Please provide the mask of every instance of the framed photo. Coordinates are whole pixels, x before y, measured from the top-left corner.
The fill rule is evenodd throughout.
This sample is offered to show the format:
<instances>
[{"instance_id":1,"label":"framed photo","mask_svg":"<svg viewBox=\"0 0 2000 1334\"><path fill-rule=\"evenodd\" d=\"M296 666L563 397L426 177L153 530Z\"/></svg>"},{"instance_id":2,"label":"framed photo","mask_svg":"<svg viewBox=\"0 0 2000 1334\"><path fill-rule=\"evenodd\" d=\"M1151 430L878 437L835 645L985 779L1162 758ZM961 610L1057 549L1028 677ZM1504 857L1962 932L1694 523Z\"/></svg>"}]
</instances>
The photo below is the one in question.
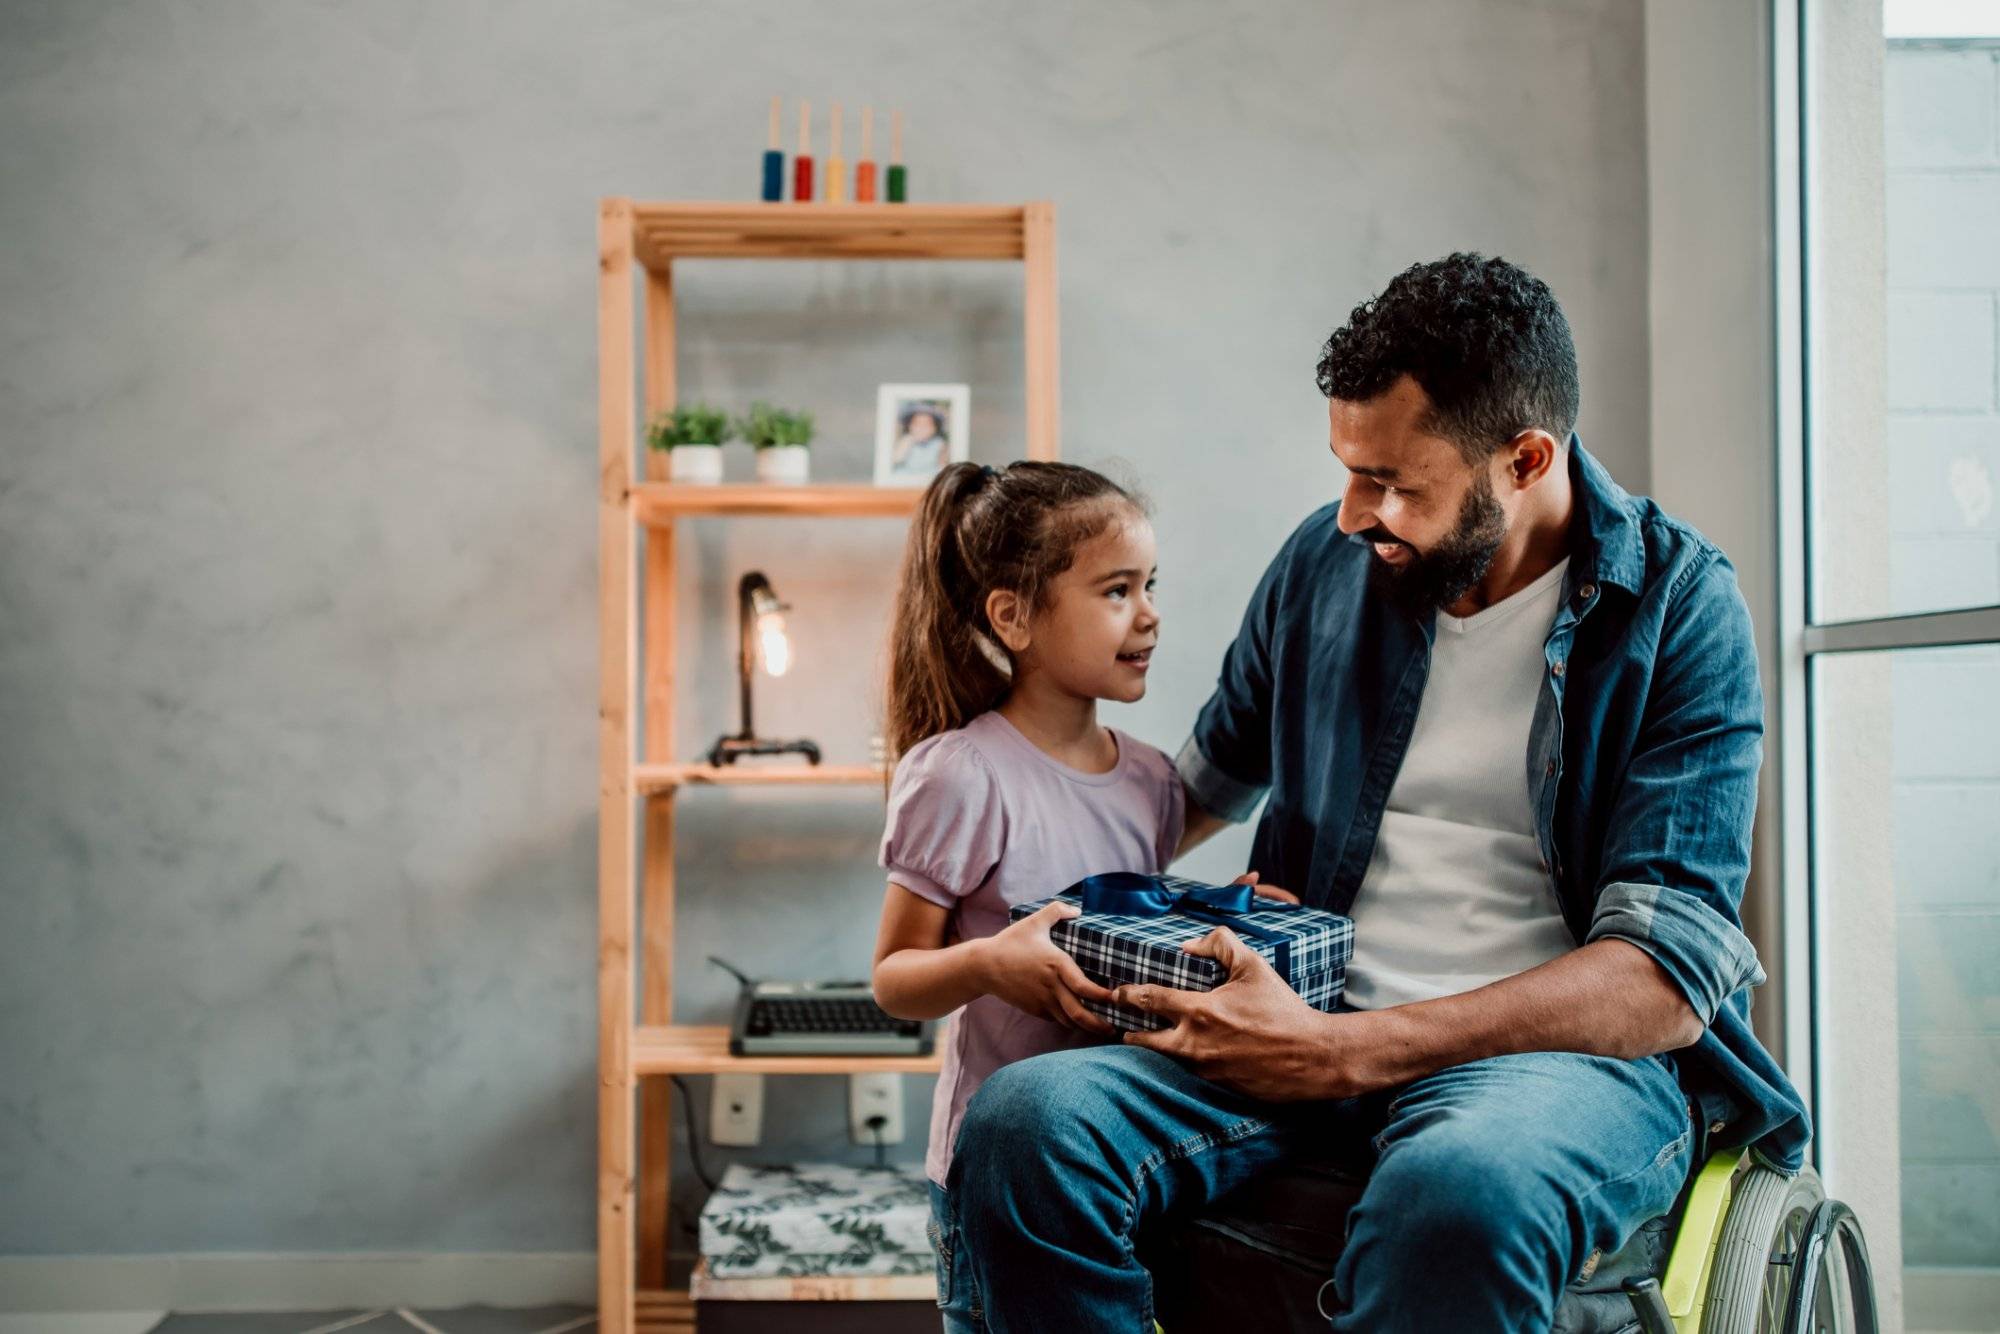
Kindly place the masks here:
<instances>
[{"instance_id":1,"label":"framed photo","mask_svg":"<svg viewBox=\"0 0 2000 1334\"><path fill-rule=\"evenodd\" d=\"M968 459L969 387L965 384L884 384L879 387L874 479L877 486L924 487L946 464Z\"/></svg>"}]
</instances>

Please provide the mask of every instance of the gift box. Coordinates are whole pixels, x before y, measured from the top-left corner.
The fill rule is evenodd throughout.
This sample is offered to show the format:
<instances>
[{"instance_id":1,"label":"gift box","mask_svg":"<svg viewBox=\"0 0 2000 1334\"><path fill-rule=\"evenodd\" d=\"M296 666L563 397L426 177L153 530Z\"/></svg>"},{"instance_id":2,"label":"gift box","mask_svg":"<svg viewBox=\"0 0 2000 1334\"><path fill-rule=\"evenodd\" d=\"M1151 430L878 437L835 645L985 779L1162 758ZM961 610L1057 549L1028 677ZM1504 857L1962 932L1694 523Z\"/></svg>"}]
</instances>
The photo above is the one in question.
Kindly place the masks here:
<instances>
[{"instance_id":1,"label":"gift box","mask_svg":"<svg viewBox=\"0 0 2000 1334\"><path fill-rule=\"evenodd\" d=\"M1107 987L1139 982L1195 991L1210 991L1227 979L1227 968L1211 958L1186 953L1182 947L1224 924L1257 953L1314 1009L1332 1011L1341 996L1354 936L1351 918L1255 896L1247 885L1211 886L1169 875L1115 873L1089 877L1059 895L1014 906L1010 915L1017 920L1058 901L1078 903L1084 913L1054 924L1051 940L1075 959L1087 977ZM1172 1026L1166 1020L1125 1007L1083 1000L1088 1009L1124 1031L1152 1031Z\"/></svg>"},{"instance_id":2,"label":"gift box","mask_svg":"<svg viewBox=\"0 0 2000 1334\"><path fill-rule=\"evenodd\" d=\"M766 1166L731 1164L699 1215L699 1246L709 1274L717 1278L932 1275L935 1262L927 1230L930 1213L928 1181L918 1166L859 1167L833 1164Z\"/></svg>"}]
</instances>

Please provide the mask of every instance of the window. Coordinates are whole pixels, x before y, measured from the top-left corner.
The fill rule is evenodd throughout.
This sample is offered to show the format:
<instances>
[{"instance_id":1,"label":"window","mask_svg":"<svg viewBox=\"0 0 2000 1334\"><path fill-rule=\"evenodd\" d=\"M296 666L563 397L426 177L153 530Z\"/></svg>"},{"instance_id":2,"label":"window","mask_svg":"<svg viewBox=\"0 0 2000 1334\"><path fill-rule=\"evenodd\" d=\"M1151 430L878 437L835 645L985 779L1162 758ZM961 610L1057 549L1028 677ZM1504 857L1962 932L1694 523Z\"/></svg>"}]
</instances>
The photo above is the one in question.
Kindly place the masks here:
<instances>
[{"instance_id":1,"label":"window","mask_svg":"<svg viewBox=\"0 0 2000 1334\"><path fill-rule=\"evenodd\" d=\"M1894 1124L1905 1294L1913 1326L1949 1318L1953 1303L2000 1306L2000 4L1887 3L1882 32L1857 28L1867 8L1778 0L1780 210L1782 368L1790 374L1784 494L1787 557L1785 748L1788 902L1809 925L1787 939L1810 950L1812 979L1790 981L1795 1012L1818 1017L1806 1035L1822 1135L1840 1115ZM1863 988L1880 1032L1860 1032L1847 992Z\"/></svg>"}]
</instances>

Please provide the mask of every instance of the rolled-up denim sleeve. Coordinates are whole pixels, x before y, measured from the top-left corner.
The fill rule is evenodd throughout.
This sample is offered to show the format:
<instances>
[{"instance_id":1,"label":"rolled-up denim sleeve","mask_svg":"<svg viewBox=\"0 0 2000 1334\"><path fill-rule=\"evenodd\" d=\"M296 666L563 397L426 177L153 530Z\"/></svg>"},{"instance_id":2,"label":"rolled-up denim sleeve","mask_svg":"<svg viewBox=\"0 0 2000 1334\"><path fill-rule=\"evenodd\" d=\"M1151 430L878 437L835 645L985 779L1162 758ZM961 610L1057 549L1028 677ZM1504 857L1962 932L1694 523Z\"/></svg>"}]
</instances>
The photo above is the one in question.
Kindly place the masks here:
<instances>
[{"instance_id":1,"label":"rolled-up denim sleeve","mask_svg":"<svg viewBox=\"0 0 2000 1334\"><path fill-rule=\"evenodd\" d=\"M1248 821L1269 790L1272 759L1271 723L1273 638L1276 614L1288 564L1298 538L1295 533L1266 569L1246 609L1238 634L1225 653L1216 688L1198 716L1192 732L1176 758L1176 766L1189 795L1207 812L1231 822Z\"/></svg>"},{"instance_id":2,"label":"rolled-up denim sleeve","mask_svg":"<svg viewBox=\"0 0 2000 1334\"><path fill-rule=\"evenodd\" d=\"M1763 733L1763 703L1751 623L1732 568L1718 553L1688 577L1665 611L1652 683L1637 743L1610 820L1611 833L1588 940L1622 939L1647 952L1671 976L1705 1026L1731 994L1766 980L1754 948L1742 929L1741 906L1748 870Z\"/></svg>"}]
</instances>

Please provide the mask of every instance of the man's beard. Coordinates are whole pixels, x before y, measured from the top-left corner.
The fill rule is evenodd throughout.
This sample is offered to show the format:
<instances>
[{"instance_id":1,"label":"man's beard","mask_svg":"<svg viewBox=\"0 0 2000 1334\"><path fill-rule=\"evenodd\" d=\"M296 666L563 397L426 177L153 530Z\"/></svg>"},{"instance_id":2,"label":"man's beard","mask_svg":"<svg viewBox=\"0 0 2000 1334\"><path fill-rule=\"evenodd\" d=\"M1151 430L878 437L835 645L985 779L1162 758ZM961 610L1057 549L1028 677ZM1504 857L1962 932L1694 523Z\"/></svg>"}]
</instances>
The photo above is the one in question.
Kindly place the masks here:
<instances>
[{"instance_id":1,"label":"man's beard","mask_svg":"<svg viewBox=\"0 0 2000 1334\"><path fill-rule=\"evenodd\" d=\"M1453 530L1428 553L1419 553L1411 546L1413 559L1405 566L1392 566L1371 552L1369 578L1372 587L1407 612L1419 617L1455 603L1484 576L1505 535L1505 514L1494 495L1489 474L1482 468L1466 497ZM1359 541L1400 541L1382 530L1377 529L1355 535Z\"/></svg>"}]
</instances>

